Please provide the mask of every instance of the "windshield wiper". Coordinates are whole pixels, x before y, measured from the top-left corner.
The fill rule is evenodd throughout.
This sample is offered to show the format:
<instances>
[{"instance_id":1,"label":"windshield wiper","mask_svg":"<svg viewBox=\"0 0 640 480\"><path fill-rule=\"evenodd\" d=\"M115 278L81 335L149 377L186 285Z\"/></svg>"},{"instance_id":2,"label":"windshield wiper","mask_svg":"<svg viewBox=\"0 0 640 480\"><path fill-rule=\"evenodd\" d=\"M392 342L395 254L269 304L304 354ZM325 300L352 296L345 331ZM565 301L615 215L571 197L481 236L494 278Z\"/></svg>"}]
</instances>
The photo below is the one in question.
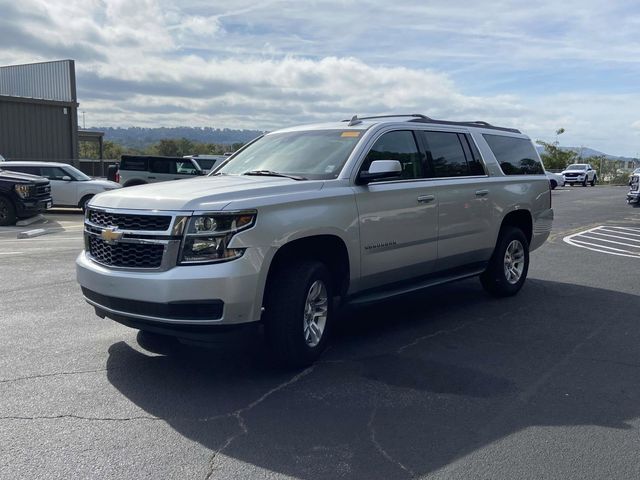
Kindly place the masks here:
<instances>
[{"instance_id":1,"label":"windshield wiper","mask_svg":"<svg viewBox=\"0 0 640 480\"><path fill-rule=\"evenodd\" d=\"M299 181L304 180L308 180L306 177L290 175L277 172L269 170L253 170L242 173L244 175L267 176L283 177L288 178Z\"/></svg>"}]
</instances>

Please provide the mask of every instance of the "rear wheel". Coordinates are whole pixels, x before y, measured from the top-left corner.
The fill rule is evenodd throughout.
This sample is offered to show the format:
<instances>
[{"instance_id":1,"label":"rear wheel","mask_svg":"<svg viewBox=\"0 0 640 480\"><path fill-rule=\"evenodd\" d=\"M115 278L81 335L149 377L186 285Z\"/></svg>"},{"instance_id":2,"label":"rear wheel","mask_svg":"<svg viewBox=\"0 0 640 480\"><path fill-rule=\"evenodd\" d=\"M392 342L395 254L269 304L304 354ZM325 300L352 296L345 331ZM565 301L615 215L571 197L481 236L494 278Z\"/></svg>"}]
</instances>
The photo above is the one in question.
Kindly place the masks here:
<instances>
[{"instance_id":1,"label":"rear wheel","mask_svg":"<svg viewBox=\"0 0 640 480\"><path fill-rule=\"evenodd\" d=\"M482 285L486 291L495 296L502 297L515 295L522 287L527 277L529 262L529 248L527 239L522 230L510 226L502 227L495 250L485 271L480 277Z\"/></svg>"},{"instance_id":2,"label":"rear wheel","mask_svg":"<svg viewBox=\"0 0 640 480\"><path fill-rule=\"evenodd\" d=\"M557 186L558 185L556 181L552 179L551 181L550 179L550 186L553 191Z\"/></svg>"},{"instance_id":3,"label":"rear wheel","mask_svg":"<svg viewBox=\"0 0 640 480\"><path fill-rule=\"evenodd\" d=\"M298 261L290 267L282 267L271 276L265 300L265 330L269 344L274 355L284 365L297 368L308 366L318 358L326 347L333 318L332 300L333 296L333 288L331 276L327 268L320 261Z\"/></svg>"},{"instance_id":4,"label":"rear wheel","mask_svg":"<svg viewBox=\"0 0 640 480\"><path fill-rule=\"evenodd\" d=\"M13 225L16 223L16 215L15 208L12 202L8 198L0 196L0 226L4 226Z\"/></svg>"}]
</instances>

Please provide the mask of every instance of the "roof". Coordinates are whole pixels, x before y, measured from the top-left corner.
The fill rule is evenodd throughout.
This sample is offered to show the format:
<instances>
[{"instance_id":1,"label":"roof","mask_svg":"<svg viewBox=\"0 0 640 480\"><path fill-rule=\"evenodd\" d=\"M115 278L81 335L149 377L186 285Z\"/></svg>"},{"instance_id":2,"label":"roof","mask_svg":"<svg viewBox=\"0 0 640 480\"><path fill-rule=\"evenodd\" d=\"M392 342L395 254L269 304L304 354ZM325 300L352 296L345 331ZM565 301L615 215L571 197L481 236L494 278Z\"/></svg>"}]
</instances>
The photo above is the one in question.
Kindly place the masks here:
<instances>
[{"instance_id":1,"label":"roof","mask_svg":"<svg viewBox=\"0 0 640 480\"><path fill-rule=\"evenodd\" d=\"M32 161L12 160L8 160L4 162L3 161L1 166L8 169L10 165L25 166L46 166L61 167L72 166L67 163L54 162L42 161Z\"/></svg>"},{"instance_id":2,"label":"roof","mask_svg":"<svg viewBox=\"0 0 640 480\"><path fill-rule=\"evenodd\" d=\"M489 130L495 130L518 134L522 134L518 129L498 126L496 126L484 121L455 121L434 119L421 114L393 114L391 115L381 115L361 117L354 115L351 119L347 119L337 122L333 122L302 125L278 130L278 132L288 132L308 130L341 129L365 130L374 125L390 123L412 123L431 124L439 126L446 126L475 128Z\"/></svg>"}]
</instances>

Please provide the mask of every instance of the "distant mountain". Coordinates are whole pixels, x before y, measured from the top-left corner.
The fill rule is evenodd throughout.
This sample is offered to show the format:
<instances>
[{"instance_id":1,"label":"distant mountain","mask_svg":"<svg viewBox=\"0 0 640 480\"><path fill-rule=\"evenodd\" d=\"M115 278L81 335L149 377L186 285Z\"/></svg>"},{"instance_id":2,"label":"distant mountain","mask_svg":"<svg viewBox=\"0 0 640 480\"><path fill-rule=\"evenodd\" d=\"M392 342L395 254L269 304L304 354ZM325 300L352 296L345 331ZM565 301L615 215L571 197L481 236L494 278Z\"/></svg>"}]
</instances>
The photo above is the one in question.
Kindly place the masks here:
<instances>
[{"instance_id":1,"label":"distant mountain","mask_svg":"<svg viewBox=\"0 0 640 480\"><path fill-rule=\"evenodd\" d=\"M202 143L213 143L222 144L245 143L264 133L258 130L221 129L208 127L176 127L170 128L166 127L154 128L131 127L127 128L97 127L91 129L105 132L105 140L112 141L130 148L143 149L164 139L178 139L185 138L192 141Z\"/></svg>"},{"instance_id":2,"label":"distant mountain","mask_svg":"<svg viewBox=\"0 0 640 480\"><path fill-rule=\"evenodd\" d=\"M618 161L634 161L638 164L640 161L636 158L617 156L612 155L587 147L560 147L561 150L569 151L573 151L577 153L580 158L586 159L590 157L598 156L603 155L607 160ZM544 151L544 147L540 146L535 146L539 154L542 154Z\"/></svg>"}]
</instances>

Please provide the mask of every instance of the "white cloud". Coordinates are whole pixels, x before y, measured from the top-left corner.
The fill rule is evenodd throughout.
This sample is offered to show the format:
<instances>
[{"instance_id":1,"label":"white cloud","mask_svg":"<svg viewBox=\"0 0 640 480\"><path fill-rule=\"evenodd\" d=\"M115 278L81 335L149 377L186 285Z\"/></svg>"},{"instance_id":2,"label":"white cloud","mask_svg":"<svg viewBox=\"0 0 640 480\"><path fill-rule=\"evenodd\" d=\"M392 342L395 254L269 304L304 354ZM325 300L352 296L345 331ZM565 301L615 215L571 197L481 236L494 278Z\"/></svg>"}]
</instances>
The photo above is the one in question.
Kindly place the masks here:
<instances>
[{"instance_id":1,"label":"white cloud","mask_svg":"<svg viewBox=\"0 0 640 480\"><path fill-rule=\"evenodd\" d=\"M448 3L319 0L312 2L235 0L233 4L195 0L177 3L166 0L27 0L17 5L0 0L3 16L0 20L0 63L17 63L63 57L75 58L82 107L91 125L206 125L270 129L295 123L342 118L354 113L417 112L450 119L479 119L519 127L535 138L550 138L559 126L567 129L562 142L586 145L615 154L636 154L639 96L632 90L607 79L635 79L640 73L639 9L631 2L604 3L591 0L526 4L504 0L485 4L479 9L472 4Z\"/></svg>"}]
</instances>

